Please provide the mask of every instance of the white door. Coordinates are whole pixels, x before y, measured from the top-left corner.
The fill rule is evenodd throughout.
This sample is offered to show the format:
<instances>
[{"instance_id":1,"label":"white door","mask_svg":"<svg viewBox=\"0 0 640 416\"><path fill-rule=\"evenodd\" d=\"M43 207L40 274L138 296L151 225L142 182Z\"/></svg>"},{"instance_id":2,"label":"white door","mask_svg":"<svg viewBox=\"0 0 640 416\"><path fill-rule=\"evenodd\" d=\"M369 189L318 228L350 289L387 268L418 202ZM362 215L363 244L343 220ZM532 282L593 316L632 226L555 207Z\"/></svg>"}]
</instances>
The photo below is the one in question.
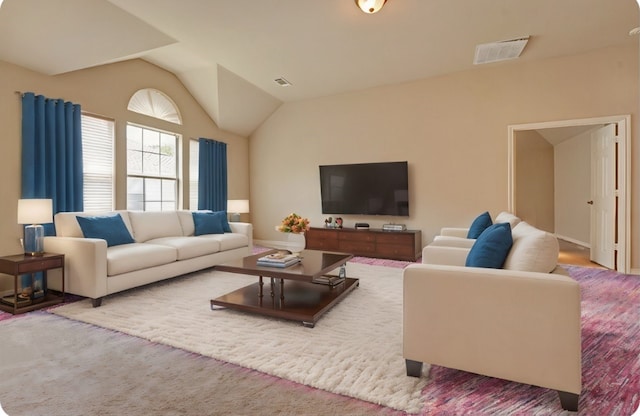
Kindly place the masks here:
<instances>
[{"instance_id":1,"label":"white door","mask_svg":"<svg viewBox=\"0 0 640 416\"><path fill-rule=\"evenodd\" d=\"M616 204L616 124L609 124L593 132L591 136L591 152L592 156L591 167L591 200L586 203L591 204L591 231L590 236L591 242L590 256L592 261L610 269L615 269Z\"/></svg>"}]
</instances>

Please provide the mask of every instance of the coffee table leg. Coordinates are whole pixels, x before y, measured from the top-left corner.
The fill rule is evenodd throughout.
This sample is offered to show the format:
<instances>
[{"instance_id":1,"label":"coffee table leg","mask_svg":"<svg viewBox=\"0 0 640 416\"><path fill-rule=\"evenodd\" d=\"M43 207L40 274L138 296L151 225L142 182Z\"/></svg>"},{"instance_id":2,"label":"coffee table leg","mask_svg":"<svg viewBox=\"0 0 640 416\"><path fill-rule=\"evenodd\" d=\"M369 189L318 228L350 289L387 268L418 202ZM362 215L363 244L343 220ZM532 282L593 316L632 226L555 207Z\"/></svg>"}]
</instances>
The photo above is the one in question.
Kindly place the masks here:
<instances>
[{"instance_id":1,"label":"coffee table leg","mask_svg":"<svg viewBox=\"0 0 640 416\"><path fill-rule=\"evenodd\" d=\"M272 298L274 298L275 295L274 290L274 283L275 285L274 279L272 276L270 279L270 293Z\"/></svg>"},{"instance_id":2,"label":"coffee table leg","mask_svg":"<svg viewBox=\"0 0 640 416\"><path fill-rule=\"evenodd\" d=\"M263 297L263 285L264 285L263 281L263 277L261 276L259 276L259 288L258 297L261 298Z\"/></svg>"},{"instance_id":3,"label":"coffee table leg","mask_svg":"<svg viewBox=\"0 0 640 416\"><path fill-rule=\"evenodd\" d=\"M346 263L340 267L339 276L339 277L343 278L346 277Z\"/></svg>"},{"instance_id":4,"label":"coffee table leg","mask_svg":"<svg viewBox=\"0 0 640 416\"><path fill-rule=\"evenodd\" d=\"M283 302L284 300L284 279L281 278L280 281L280 291L281 295L280 298Z\"/></svg>"}]
</instances>

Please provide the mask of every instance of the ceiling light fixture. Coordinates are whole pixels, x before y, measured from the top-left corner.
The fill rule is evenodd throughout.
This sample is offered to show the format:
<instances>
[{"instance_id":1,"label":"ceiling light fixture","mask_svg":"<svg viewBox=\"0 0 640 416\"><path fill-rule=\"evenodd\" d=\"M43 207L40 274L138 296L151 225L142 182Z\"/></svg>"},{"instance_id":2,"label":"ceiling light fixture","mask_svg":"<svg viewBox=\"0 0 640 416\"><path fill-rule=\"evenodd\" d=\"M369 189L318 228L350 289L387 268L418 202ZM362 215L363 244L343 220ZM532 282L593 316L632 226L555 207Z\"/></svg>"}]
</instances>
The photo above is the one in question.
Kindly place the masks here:
<instances>
[{"instance_id":1,"label":"ceiling light fixture","mask_svg":"<svg viewBox=\"0 0 640 416\"><path fill-rule=\"evenodd\" d=\"M380 11L385 4L387 0L355 0L355 2L360 9L364 12L368 14L372 14Z\"/></svg>"}]
</instances>

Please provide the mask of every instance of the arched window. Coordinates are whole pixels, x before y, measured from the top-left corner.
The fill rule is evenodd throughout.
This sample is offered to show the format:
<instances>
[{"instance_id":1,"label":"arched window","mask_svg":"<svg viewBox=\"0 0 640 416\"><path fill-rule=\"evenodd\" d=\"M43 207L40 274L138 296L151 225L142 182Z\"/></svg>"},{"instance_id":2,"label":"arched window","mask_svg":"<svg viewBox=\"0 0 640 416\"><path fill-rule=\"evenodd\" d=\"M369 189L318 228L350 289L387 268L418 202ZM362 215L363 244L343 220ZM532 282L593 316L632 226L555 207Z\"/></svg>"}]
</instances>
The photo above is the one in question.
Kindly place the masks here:
<instances>
[{"instance_id":1,"label":"arched window","mask_svg":"<svg viewBox=\"0 0 640 416\"><path fill-rule=\"evenodd\" d=\"M146 88L137 91L131 98L128 104L128 110L173 123L181 125L182 123L180 112L174 102L165 94L158 90L150 88Z\"/></svg>"}]
</instances>

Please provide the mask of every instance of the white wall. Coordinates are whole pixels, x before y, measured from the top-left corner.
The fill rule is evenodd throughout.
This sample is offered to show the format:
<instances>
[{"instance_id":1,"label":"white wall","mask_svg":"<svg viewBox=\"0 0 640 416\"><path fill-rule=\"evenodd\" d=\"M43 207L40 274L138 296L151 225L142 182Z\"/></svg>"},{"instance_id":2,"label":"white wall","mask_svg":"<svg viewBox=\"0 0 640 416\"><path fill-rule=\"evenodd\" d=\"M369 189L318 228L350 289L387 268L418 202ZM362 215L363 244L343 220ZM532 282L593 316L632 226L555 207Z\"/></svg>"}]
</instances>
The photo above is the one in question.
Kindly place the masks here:
<instances>
[{"instance_id":1,"label":"white wall","mask_svg":"<svg viewBox=\"0 0 640 416\"><path fill-rule=\"evenodd\" d=\"M516 132L515 141L515 214L523 220L536 227L549 232L554 232L554 153L552 145L535 130Z\"/></svg>"},{"instance_id":2,"label":"white wall","mask_svg":"<svg viewBox=\"0 0 640 416\"><path fill-rule=\"evenodd\" d=\"M559 144L554 147L555 161L555 231L558 237L589 247L590 243L590 207L586 202L591 199L591 190L590 186L591 174L590 131L580 134Z\"/></svg>"},{"instance_id":3,"label":"white wall","mask_svg":"<svg viewBox=\"0 0 640 416\"><path fill-rule=\"evenodd\" d=\"M489 65L469 71L407 83L283 105L251 136L249 152L252 214L256 239L271 240L282 239L273 227L291 211L309 217L313 226L322 226L325 215L321 213L318 165L325 164L405 160L409 161L410 203L411 217L405 218L343 216L347 227L358 221L368 221L375 227L390 221L403 222L410 228L423 230L423 245L430 241L442 226L468 226L474 217L487 209L493 216L507 208L508 125L597 117L605 115L631 114L634 122L638 113L638 44L629 46L605 48L585 54L533 62L515 61ZM640 203L636 192L632 201L632 267L640 268ZM640 158L638 132L632 121L632 189L639 189L640 182L637 162Z\"/></svg>"}]
</instances>

